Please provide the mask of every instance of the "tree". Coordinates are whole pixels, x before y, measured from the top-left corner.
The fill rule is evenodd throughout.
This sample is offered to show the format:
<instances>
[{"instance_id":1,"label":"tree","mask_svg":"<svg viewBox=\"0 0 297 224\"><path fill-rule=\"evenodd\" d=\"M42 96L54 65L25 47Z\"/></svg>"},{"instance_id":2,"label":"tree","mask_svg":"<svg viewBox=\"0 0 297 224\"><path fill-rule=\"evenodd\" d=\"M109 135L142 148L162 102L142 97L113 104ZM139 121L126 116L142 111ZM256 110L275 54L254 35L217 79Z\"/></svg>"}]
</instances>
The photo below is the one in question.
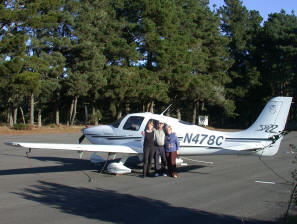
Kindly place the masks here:
<instances>
[{"instance_id":1,"label":"tree","mask_svg":"<svg viewBox=\"0 0 297 224\"><path fill-rule=\"evenodd\" d=\"M168 86L164 82L159 79L157 75L153 72L144 68L140 70L140 78L138 82L137 83L137 90L139 93L138 100L142 105L142 109L143 111L147 111L154 112L154 109L155 101L166 103L170 102L169 101L168 92Z\"/></svg>"},{"instance_id":2,"label":"tree","mask_svg":"<svg viewBox=\"0 0 297 224\"><path fill-rule=\"evenodd\" d=\"M137 42L139 51L143 56L144 63L143 66L151 74L157 76L151 80L161 80L165 85L169 85L168 94L172 101L179 105L180 100L182 99L179 92L182 88L187 88L188 83L185 77L189 72L189 63L186 61L189 60L188 41L179 28L180 28L179 11L175 1L159 0L154 2L154 4L146 0L139 1L133 5L133 10L137 9L141 13L134 13L138 25L136 34L138 38ZM155 99L151 99L151 105L153 106L157 98ZM160 95L163 95L165 88L162 88ZM156 87L151 87L147 86L147 88L152 90ZM157 97L166 100L167 97ZM178 85L179 90L175 88ZM153 111L153 107L149 110Z\"/></svg>"},{"instance_id":3,"label":"tree","mask_svg":"<svg viewBox=\"0 0 297 224\"><path fill-rule=\"evenodd\" d=\"M256 48L258 41L257 39L262 19L257 11L248 11L245 6L242 5L242 1L238 0L225 0L225 6L221 7L219 11L222 22L221 26L222 32L229 38L229 51L231 58L234 62L230 69L227 71L232 80L227 86L228 93L228 97L234 100L237 106L236 111L237 114L241 114L241 123L246 125L249 116L245 112L247 107L252 108L254 104L252 99L248 99L249 95L253 95L254 90L260 85L259 79L260 75L259 69L257 65L259 64ZM250 104L246 103L250 101Z\"/></svg>"},{"instance_id":4,"label":"tree","mask_svg":"<svg viewBox=\"0 0 297 224\"><path fill-rule=\"evenodd\" d=\"M125 104L136 99L138 89L135 85L139 77L138 73L136 68L132 69L133 68L127 68L119 66L110 66L107 71L107 85L108 87L105 93L105 98L109 99L110 105L110 109L114 118L115 117L119 120L122 116L123 109Z\"/></svg>"},{"instance_id":5,"label":"tree","mask_svg":"<svg viewBox=\"0 0 297 224\"><path fill-rule=\"evenodd\" d=\"M231 81L229 76L226 72L231 66L230 56L227 50L227 40L220 32L219 27L220 21L218 16L211 12L204 1L195 1L189 0L187 1L181 1L180 6L182 10L181 23L180 29L183 31L184 35L188 37L188 52L190 53L187 60L189 64L190 70L188 73L192 75L187 77L190 83L187 89L181 91L181 94L187 92L187 100L191 101L192 109L192 114L191 118L193 123L195 123L197 118L197 114L203 110L206 110L207 105L216 104L224 108L227 116L232 114L232 107L227 107L229 101L226 98L226 91L225 86Z\"/></svg>"},{"instance_id":6,"label":"tree","mask_svg":"<svg viewBox=\"0 0 297 224\"><path fill-rule=\"evenodd\" d=\"M25 71L24 72L17 74L16 75L14 78L14 85L16 89L19 89L29 96L30 112L30 120L29 118L30 125L34 125L34 104L35 104L34 100L34 96L38 95L40 92L40 74L35 72Z\"/></svg>"},{"instance_id":7,"label":"tree","mask_svg":"<svg viewBox=\"0 0 297 224\"><path fill-rule=\"evenodd\" d=\"M4 84L2 90L4 98L3 104L7 107L7 121L11 127L17 119L16 115L17 113L17 108L20 104L22 100L22 94L16 93L14 86L14 81L15 75L21 73L24 63L25 52L27 48L26 43L28 37L24 31L23 26L23 21L21 8L21 4L17 1L13 1L9 2L5 2L1 3L0 8L0 24L1 28L0 35L0 54L1 56L0 75L2 83ZM14 116L11 115L14 113Z\"/></svg>"},{"instance_id":8,"label":"tree","mask_svg":"<svg viewBox=\"0 0 297 224\"><path fill-rule=\"evenodd\" d=\"M76 73L68 73L68 74L64 81L64 84L67 89L67 95L71 97L72 99L69 112L68 123L72 126L74 125L75 117L76 119L77 107L79 97L83 97L86 96L90 86L87 80L88 76L84 74Z\"/></svg>"},{"instance_id":9,"label":"tree","mask_svg":"<svg viewBox=\"0 0 297 224\"><path fill-rule=\"evenodd\" d=\"M261 71L262 75L261 80L263 84L263 88L261 90L263 93L264 99L267 99L277 95L290 96L297 97L296 92L297 66L296 62L297 52L297 41L296 37L297 33L297 17L293 14L287 14L284 10L279 13L270 14L268 19L264 25L262 35L263 42L261 47L262 57L262 64ZM293 115L297 107L293 103L292 109Z\"/></svg>"},{"instance_id":10,"label":"tree","mask_svg":"<svg viewBox=\"0 0 297 224\"><path fill-rule=\"evenodd\" d=\"M23 57L21 56L16 56L11 59L3 62L0 66L1 91L3 92L4 100L4 104L6 105L7 109L7 120L11 128L17 121L17 109L21 104L23 100L23 98L25 94L23 90L25 89L23 88L18 88L15 81L17 75L21 73L24 63ZM14 117L13 115L14 112Z\"/></svg>"},{"instance_id":11,"label":"tree","mask_svg":"<svg viewBox=\"0 0 297 224\"><path fill-rule=\"evenodd\" d=\"M98 123L98 120L101 116L100 108L102 110L102 103L98 103L104 96L103 88L108 84L105 76L105 72L107 60L111 63L112 59L116 57L111 53L109 51L115 39L114 35L122 35L119 26L123 26L115 19L115 12L110 1L90 1L86 0L80 2L80 7L76 10L77 16L75 17L74 32L73 32L77 39L73 40L70 57L68 57L68 63L72 71L79 75L85 76L89 86L86 101L92 109L92 114L91 116L94 123ZM121 45L121 49L118 45L116 50L120 50L125 47ZM120 58L116 58L115 60L120 60Z\"/></svg>"},{"instance_id":12,"label":"tree","mask_svg":"<svg viewBox=\"0 0 297 224\"><path fill-rule=\"evenodd\" d=\"M104 49L104 54L107 60L106 65L107 84L106 91L108 96L109 108L111 110L113 117L121 117L123 112L129 113L132 101L136 104L139 93L136 91L139 84L139 78L138 61L141 56L137 51L138 32L136 28L137 24L136 14L135 13L138 9L134 7L130 8L136 1L117 1L111 4L107 8L107 12L109 16L107 24L108 29L106 31L107 35L104 36L104 41L106 45ZM116 89L123 89L121 97L117 97L119 93L112 94L112 92L115 87L115 83L117 83ZM110 80L117 75L117 71L119 77L124 81L120 83L117 77L115 81ZM120 102L116 101L120 98Z\"/></svg>"}]
</instances>

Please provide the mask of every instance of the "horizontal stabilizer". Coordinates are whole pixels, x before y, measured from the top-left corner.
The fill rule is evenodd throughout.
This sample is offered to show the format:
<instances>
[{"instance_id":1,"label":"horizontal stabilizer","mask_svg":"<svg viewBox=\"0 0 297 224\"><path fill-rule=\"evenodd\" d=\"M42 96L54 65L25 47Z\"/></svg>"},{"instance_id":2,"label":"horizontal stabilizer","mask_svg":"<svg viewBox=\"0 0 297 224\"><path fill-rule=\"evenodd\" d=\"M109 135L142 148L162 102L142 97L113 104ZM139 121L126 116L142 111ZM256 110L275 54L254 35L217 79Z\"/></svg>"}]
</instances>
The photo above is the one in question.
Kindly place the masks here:
<instances>
[{"instance_id":1,"label":"horizontal stabilizer","mask_svg":"<svg viewBox=\"0 0 297 224\"><path fill-rule=\"evenodd\" d=\"M259 143L261 142L255 143L255 142L253 143L233 143L228 146L227 145L222 148L224 149L234 151L254 151L265 148L268 145L266 141L266 143Z\"/></svg>"}]
</instances>

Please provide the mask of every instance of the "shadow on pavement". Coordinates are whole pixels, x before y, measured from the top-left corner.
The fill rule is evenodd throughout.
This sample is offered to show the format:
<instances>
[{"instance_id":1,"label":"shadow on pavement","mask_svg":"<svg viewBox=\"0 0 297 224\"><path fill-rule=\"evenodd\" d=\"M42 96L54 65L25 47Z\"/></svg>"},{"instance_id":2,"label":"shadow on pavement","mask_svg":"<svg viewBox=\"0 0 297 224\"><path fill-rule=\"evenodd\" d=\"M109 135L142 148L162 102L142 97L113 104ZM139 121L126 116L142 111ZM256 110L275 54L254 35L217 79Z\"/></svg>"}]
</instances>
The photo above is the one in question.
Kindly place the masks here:
<instances>
[{"instance_id":1,"label":"shadow on pavement","mask_svg":"<svg viewBox=\"0 0 297 224\"><path fill-rule=\"evenodd\" d=\"M84 159L67 158L55 157L31 157L27 158L23 156L22 157L28 161L28 166L31 167L2 170L0 170L0 175L18 175L25 174L48 173L58 172L77 171L84 171L91 170L96 171L101 170L104 163L101 163L96 165L90 162L90 160ZM136 158L131 157L127 161L126 165L132 169L134 173L142 173L142 163ZM201 168L205 166L194 165L190 165L185 167L179 167L177 171L181 173L183 172L187 172L200 173L194 170ZM36 166L33 161L35 160L46 162L53 162L58 165L44 166ZM116 159L115 162L119 162L119 159ZM110 162L114 162L109 160L108 165Z\"/></svg>"},{"instance_id":2,"label":"shadow on pavement","mask_svg":"<svg viewBox=\"0 0 297 224\"><path fill-rule=\"evenodd\" d=\"M90 160L80 159L65 158L55 157L31 157L28 159L24 157L24 158L28 160L28 166L30 166L31 167L13 169L1 170L0 171L0 175L11 175L30 174L41 173L62 172L72 171L91 170L96 170L96 166L88 161ZM34 160L37 160L47 162L54 162L58 165L46 166L35 166L34 161Z\"/></svg>"},{"instance_id":3,"label":"shadow on pavement","mask_svg":"<svg viewBox=\"0 0 297 224\"><path fill-rule=\"evenodd\" d=\"M122 194L111 190L99 189L101 188L94 189L79 187L80 188L42 181L38 184L26 189L21 193L13 193L23 197L24 199L33 201L44 204L62 211L62 212L95 220L108 222L129 224L127 223L199 223L208 224L212 223L217 224L238 224L243 223L256 224L273 223L256 220L244 220L244 222L239 218L231 216L216 214L198 210L180 207L176 207L164 202L144 197L139 197L127 194Z\"/></svg>"}]
</instances>

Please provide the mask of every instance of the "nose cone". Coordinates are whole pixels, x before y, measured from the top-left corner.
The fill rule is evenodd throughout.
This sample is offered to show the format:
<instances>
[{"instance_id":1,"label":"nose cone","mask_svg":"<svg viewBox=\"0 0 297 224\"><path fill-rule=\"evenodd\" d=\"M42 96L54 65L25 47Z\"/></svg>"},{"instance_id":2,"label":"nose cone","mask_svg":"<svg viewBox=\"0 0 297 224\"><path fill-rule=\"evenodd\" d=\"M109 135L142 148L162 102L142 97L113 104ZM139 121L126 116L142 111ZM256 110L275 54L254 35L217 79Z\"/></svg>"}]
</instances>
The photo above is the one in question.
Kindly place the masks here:
<instances>
[{"instance_id":1,"label":"nose cone","mask_svg":"<svg viewBox=\"0 0 297 224\"><path fill-rule=\"evenodd\" d=\"M85 135L99 135L103 136L108 135L106 136L113 135L114 132L112 127L109 125L100 125L102 126L98 126L87 128L84 129L83 132Z\"/></svg>"}]
</instances>

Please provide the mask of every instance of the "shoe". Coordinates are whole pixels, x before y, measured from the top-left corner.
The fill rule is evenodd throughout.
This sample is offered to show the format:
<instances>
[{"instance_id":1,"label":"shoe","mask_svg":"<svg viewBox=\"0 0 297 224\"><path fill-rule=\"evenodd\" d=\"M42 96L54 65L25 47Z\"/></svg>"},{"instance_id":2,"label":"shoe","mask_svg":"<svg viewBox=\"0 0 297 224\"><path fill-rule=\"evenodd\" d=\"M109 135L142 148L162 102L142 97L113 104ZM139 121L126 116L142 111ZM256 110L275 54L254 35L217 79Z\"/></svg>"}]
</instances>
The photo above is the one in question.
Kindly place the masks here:
<instances>
[{"instance_id":1,"label":"shoe","mask_svg":"<svg viewBox=\"0 0 297 224\"><path fill-rule=\"evenodd\" d=\"M162 173L162 176L166 177L168 175L166 173Z\"/></svg>"},{"instance_id":2,"label":"shoe","mask_svg":"<svg viewBox=\"0 0 297 224\"><path fill-rule=\"evenodd\" d=\"M155 173L154 176L157 177L159 176L159 173Z\"/></svg>"}]
</instances>

